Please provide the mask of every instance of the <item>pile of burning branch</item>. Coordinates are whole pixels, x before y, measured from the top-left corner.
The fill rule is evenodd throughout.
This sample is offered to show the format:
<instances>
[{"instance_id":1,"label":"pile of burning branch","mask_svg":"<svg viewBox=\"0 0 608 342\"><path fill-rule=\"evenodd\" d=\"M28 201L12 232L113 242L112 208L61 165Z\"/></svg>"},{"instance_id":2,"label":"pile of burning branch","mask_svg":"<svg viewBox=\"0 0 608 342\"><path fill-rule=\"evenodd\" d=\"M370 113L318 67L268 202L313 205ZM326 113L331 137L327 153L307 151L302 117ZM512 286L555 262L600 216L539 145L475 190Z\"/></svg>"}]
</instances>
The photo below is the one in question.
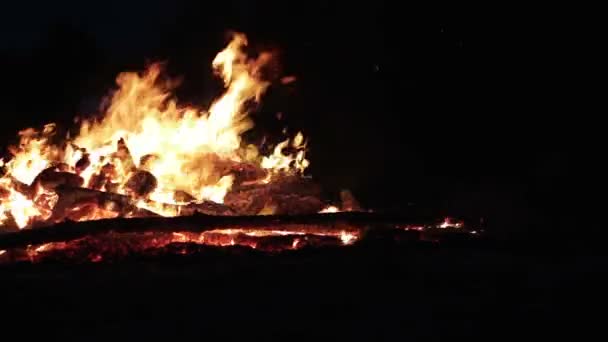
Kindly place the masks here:
<instances>
[{"instance_id":1,"label":"pile of burning branch","mask_svg":"<svg viewBox=\"0 0 608 342\"><path fill-rule=\"evenodd\" d=\"M162 247L174 243L193 243L205 245L244 245L266 250L294 249L311 245L350 244L359 238L370 223L384 227L388 218L360 211L360 206L349 191L342 192L340 205L334 206L322 200L320 187L303 174L309 163L305 157L306 142L301 132L277 144L265 156L257 146L243 143L241 135L254 126L247 113L277 76L273 53L262 51L249 56L247 38L236 33L226 48L217 55L212 64L215 72L224 80L225 92L208 109L180 106L170 94L177 83L163 78L161 65L155 63L144 73L122 73L117 78L118 87L100 119L82 120L78 132L71 136L58 134L57 126L49 123L41 130L27 129L19 132L20 142L9 149L10 157L0 160L3 174L0 179L0 256L34 256L55 251L96 251L88 259L96 260L106 252L127 247L137 250ZM393 228L404 223L393 218L389 220Z\"/></svg>"}]
</instances>

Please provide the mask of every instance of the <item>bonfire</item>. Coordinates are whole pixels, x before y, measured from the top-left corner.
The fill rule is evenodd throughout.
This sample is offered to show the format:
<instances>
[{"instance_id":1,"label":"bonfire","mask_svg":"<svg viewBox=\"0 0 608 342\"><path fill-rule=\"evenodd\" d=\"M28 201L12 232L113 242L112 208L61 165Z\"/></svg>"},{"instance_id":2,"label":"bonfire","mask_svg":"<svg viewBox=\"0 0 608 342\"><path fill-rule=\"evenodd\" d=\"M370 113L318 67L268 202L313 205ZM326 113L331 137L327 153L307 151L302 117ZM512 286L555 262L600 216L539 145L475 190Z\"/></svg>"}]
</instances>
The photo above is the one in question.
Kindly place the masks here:
<instances>
[{"instance_id":1,"label":"bonfire","mask_svg":"<svg viewBox=\"0 0 608 342\"><path fill-rule=\"evenodd\" d=\"M38 130L29 128L19 132L19 145L9 147L10 157L0 161L3 171L0 181L0 233L16 236L32 236L24 233L56 232L72 234L70 238L42 239L35 245L31 240L14 253L32 258L56 250L81 250L83 244L101 246L89 258L96 262L104 255L99 250L115 249L126 244L140 248L157 248L173 243L196 243L202 245L244 245L255 248L294 249L308 245L328 243L351 244L359 238L361 230L353 224L333 224L331 229L317 223L304 222L321 214L360 211L361 207L349 191L341 192L341 203L332 205L321 198L320 187L304 174L310 162L306 159L307 141L301 132L275 145L271 153L264 155L258 147L244 141L243 134L254 126L249 113L273 81L264 77L276 56L270 52L262 52L253 56L246 55L247 37L237 33L211 63L213 70L223 81L226 90L207 108L180 105L172 94L178 83L164 78L162 64L154 64L142 73L126 72L117 77L118 87L101 117L97 119L81 120L76 136L59 136L57 124L50 123ZM251 219L258 216L277 217L301 217L311 215L303 221ZM292 82L294 77L282 77L283 82ZM8 254L0 245L0 256ZM169 220L181 217L189 220Z\"/></svg>"}]
</instances>

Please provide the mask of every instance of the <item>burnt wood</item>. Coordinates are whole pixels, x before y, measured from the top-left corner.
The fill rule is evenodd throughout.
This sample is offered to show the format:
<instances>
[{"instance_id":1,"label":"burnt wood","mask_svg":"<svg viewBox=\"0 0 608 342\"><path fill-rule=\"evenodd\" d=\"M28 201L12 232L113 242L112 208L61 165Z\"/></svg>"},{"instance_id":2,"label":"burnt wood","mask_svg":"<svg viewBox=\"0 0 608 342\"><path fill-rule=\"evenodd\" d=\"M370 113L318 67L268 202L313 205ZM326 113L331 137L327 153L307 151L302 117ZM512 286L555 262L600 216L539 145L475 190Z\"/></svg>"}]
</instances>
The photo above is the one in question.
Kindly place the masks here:
<instances>
[{"instance_id":1,"label":"burnt wood","mask_svg":"<svg viewBox=\"0 0 608 342\"><path fill-rule=\"evenodd\" d=\"M68 241L84 237L112 232L123 233L156 232L204 232L219 229L237 228L242 229L271 230L286 230L311 234L336 233L344 230L383 229L394 229L395 225L419 225L428 224L434 222L427 217L364 212L341 212L333 213L302 215L223 216L196 214L189 216L165 217L118 218L79 222L65 221L52 226L24 230L0 235L0 250L54 242Z\"/></svg>"}]
</instances>

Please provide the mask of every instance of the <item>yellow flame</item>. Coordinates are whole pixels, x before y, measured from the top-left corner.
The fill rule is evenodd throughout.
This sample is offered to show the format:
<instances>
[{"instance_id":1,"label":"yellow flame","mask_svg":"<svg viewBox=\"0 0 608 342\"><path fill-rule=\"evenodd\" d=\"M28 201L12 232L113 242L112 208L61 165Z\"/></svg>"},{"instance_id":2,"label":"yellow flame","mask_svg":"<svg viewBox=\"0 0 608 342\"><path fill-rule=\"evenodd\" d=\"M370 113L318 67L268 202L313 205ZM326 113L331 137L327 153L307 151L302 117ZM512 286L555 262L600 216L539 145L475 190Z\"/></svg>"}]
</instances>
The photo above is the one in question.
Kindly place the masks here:
<instances>
[{"instance_id":1,"label":"yellow flame","mask_svg":"<svg viewBox=\"0 0 608 342\"><path fill-rule=\"evenodd\" d=\"M61 155L61 151L49 143L49 139L55 132L55 124L46 124L42 132L38 132L31 128L26 129L19 132L20 140L19 145L11 147L11 153L15 156L6 165L8 173L17 180L25 184L30 184L40 172L50 166L50 162Z\"/></svg>"},{"instance_id":2,"label":"yellow flame","mask_svg":"<svg viewBox=\"0 0 608 342\"><path fill-rule=\"evenodd\" d=\"M344 245L348 245L354 243L357 239L358 238L355 234L344 231L342 231L340 235L340 238L342 242Z\"/></svg>"},{"instance_id":3,"label":"yellow flame","mask_svg":"<svg viewBox=\"0 0 608 342\"><path fill-rule=\"evenodd\" d=\"M9 212L19 228L24 228L30 223L33 218L41 214L32 200L30 200L20 193L12 189L11 190L7 200L2 203L0 207L3 212ZM8 217L4 214L0 219L2 221L6 220Z\"/></svg>"},{"instance_id":4,"label":"yellow flame","mask_svg":"<svg viewBox=\"0 0 608 342\"><path fill-rule=\"evenodd\" d=\"M447 217L443 219L445 220L437 227L444 229L447 228L460 228L464 225L463 224L462 222L455 222L450 218Z\"/></svg>"},{"instance_id":5,"label":"yellow flame","mask_svg":"<svg viewBox=\"0 0 608 342\"><path fill-rule=\"evenodd\" d=\"M263 53L257 59L249 60L242 50L247 44L246 36L236 33L232 40L224 50L217 55L212 64L215 71L222 77L227 88L225 93L206 111L188 107L180 107L170 96L173 84L167 82L159 85L160 65L153 65L145 74L123 73L116 80L121 87L114 95L112 104L101 122L84 122L75 144L90 151L94 154L107 155L109 151L99 151L115 145L120 138L124 138L135 165L140 166L141 157L153 155L154 159L147 168L159 181L158 192L184 190L199 200L206 199L221 203L225 194L231 187L232 181L221 174L221 160L240 161L245 151L241 147L241 134L253 126L245 109L245 104L251 101L257 101L270 83L259 79L259 70L273 58L271 54ZM122 170L120 183L124 183L129 175L129 170ZM251 154L251 146L246 153Z\"/></svg>"},{"instance_id":6,"label":"yellow flame","mask_svg":"<svg viewBox=\"0 0 608 342\"><path fill-rule=\"evenodd\" d=\"M112 177L97 189L126 194L126 183L136 170L146 170L156 178L157 186L147 198L166 203L175 203L173 194L179 190L192 195L196 201L207 200L221 203L234 182L234 176L225 173L230 162L255 161L262 167L274 171L302 172L310 163L305 158L304 136L299 132L292 141L293 154L283 155L283 150L289 146L289 139L278 145L272 155L260 158L257 148L251 145L243 146L241 135L254 126L247 112L249 104L258 102L270 83L261 77L261 71L275 56L265 51L252 59L243 50L249 44L244 34L235 33L225 49L216 56L212 63L213 70L224 80L225 91L207 110L179 105L171 93L178 83L162 79L162 65L153 63L144 73L125 72L117 77L118 90L112 96L111 103L100 120L83 120L78 135L62 147L51 144L50 138L55 134L55 124L47 125L41 133L29 128L19 133L21 143L12 149L13 158L0 164L7 172L3 178L9 183L12 178L30 186L41 171L60 162L67 164L70 172L80 174L86 186L106 172ZM39 216L34 205L37 199L29 200L9 186L10 196L0 197L0 220L6 220L6 212L10 212L20 226L28 223L33 216ZM168 215L179 215L175 210L170 212L153 207L140 200L138 205ZM87 167L79 169L76 163L87 158L89 162ZM123 142L128 152L118 150L119 141Z\"/></svg>"},{"instance_id":7,"label":"yellow flame","mask_svg":"<svg viewBox=\"0 0 608 342\"><path fill-rule=\"evenodd\" d=\"M335 213L341 211L335 206L331 205L324 208L320 211L318 212L321 213Z\"/></svg>"},{"instance_id":8,"label":"yellow flame","mask_svg":"<svg viewBox=\"0 0 608 342\"><path fill-rule=\"evenodd\" d=\"M291 145L297 152L295 154L285 154L283 150L290 145L290 138L276 145L272 155L263 157L262 159L261 166L266 169L270 169L276 171L286 171L293 169L303 172L308 167L310 163L305 157L305 151L306 145L304 142L304 138L301 132L298 132L294 138Z\"/></svg>"}]
</instances>

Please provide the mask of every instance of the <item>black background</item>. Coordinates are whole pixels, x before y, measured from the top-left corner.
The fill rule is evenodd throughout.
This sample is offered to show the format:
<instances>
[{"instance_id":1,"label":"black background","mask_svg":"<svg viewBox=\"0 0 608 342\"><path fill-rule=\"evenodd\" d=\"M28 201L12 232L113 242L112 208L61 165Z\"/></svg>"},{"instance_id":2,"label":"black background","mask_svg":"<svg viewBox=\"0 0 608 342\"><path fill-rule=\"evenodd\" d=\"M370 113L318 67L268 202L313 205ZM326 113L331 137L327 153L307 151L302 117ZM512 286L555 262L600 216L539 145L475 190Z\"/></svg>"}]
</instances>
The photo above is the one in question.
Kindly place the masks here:
<instances>
[{"instance_id":1,"label":"black background","mask_svg":"<svg viewBox=\"0 0 608 342\"><path fill-rule=\"evenodd\" d=\"M381 1L356 3L348 1L239 1L201 2L184 0L168 2L21 2L8 5L2 10L0 56L3 67L2 112L5 121L0 130L3 142L13 142L18 129L54 121L69 125L74 116L96 113L99 102L113 88L115 75L124 70L141 70L151 61L167 61L170 76L183 76L184 82L177 94L181 101L205 105L220 92L220 82L211 76L210 61L225 44L228 29L246 32L254 46L279 48L285 74L295 75L299 81L288 87L273 87L254 116L257 132L278 140L281 129L286 126L293 133L301 129L310 140L310 172L331 195L343 188L351 189L367 207L385 209L414 208L486 221L488 229L505 234L571 227L581 220L573 214L574 207L593 212L599 207L589 195L603 176L594 164L598 159L601 127L592 123L588 113L562 84L578 85L569 79L578 72L573 57L580 53L581 38L561 26L572 25L573 16L564 19L552 13L553 8L468 4L394 4ZM277 123L275 112L283 112L285 119Z\"/></svg>"}]
</instances>

